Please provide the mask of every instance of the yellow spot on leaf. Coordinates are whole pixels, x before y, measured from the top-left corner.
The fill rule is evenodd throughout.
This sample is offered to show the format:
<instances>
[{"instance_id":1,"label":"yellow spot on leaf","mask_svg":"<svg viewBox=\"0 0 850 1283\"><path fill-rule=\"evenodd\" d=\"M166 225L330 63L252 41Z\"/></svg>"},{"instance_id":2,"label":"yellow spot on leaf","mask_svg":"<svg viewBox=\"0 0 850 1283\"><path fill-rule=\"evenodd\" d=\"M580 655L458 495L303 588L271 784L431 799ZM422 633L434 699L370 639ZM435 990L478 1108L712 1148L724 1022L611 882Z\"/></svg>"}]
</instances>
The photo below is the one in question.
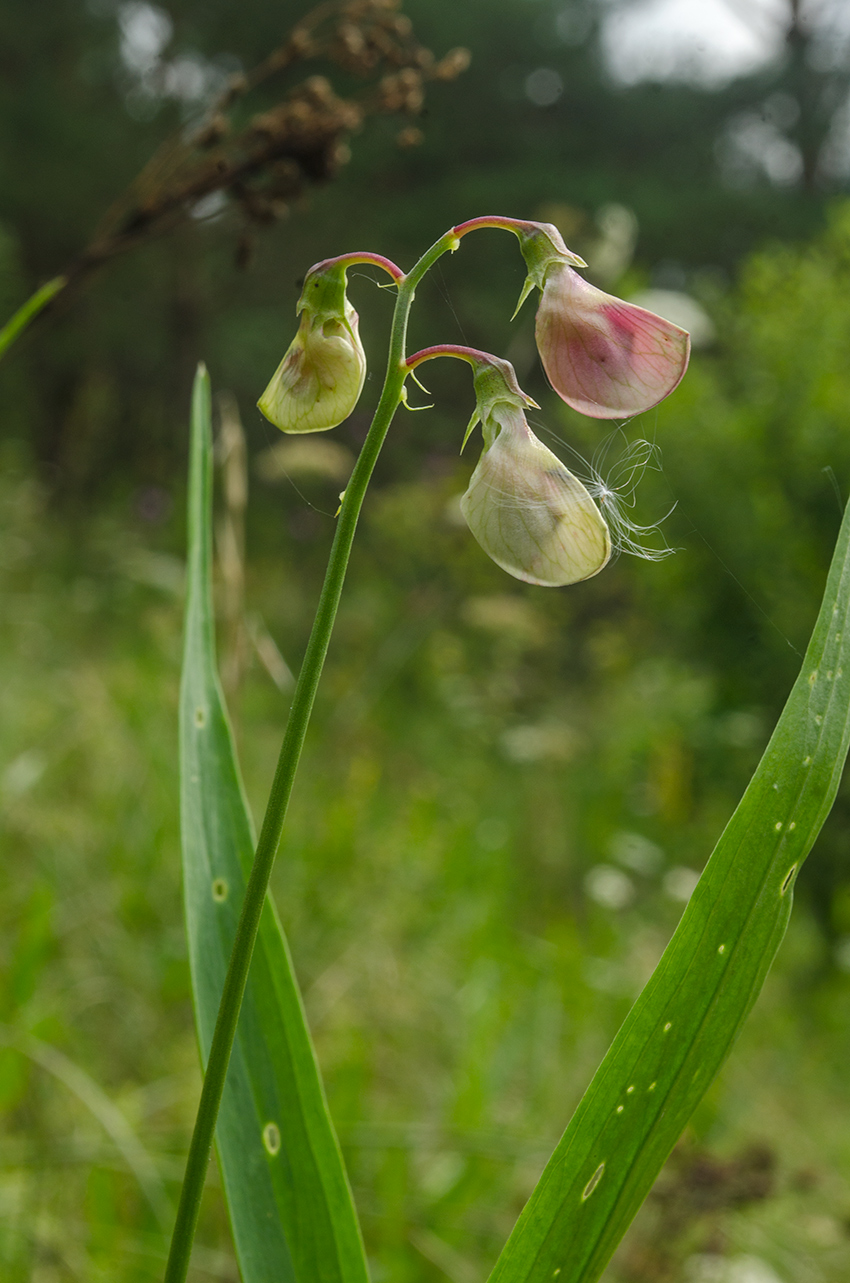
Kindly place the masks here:
<instances>
[{"instance_id":1,"label":"yellow spot on leaf","mask_svg":"<svg viewBox=\"0 0 850 1283\"><path fill-rule=\"evenodd\" d=\"M263 1144L268 1154L273 1157L277 1155L280 1150L281 1144L281 1137L279 1127L273 1122L269 1122L264 1126L262 1134Z\"/></svg>"}]
</instances>

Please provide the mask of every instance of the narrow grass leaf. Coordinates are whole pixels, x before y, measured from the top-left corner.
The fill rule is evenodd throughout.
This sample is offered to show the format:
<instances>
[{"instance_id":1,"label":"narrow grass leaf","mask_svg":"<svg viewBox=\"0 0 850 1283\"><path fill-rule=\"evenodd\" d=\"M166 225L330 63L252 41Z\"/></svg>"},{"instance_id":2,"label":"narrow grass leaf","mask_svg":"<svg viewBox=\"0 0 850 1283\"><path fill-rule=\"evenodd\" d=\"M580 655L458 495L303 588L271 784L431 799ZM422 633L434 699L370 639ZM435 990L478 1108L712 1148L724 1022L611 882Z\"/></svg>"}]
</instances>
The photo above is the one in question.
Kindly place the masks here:
<instances>
[{"instance_id":1,"label":"narrow grass leaf","mask_svg":"<svg viewBox=\"0 0 850 1283\"><path fill-rule=\"evenodd\" d=\"M155 1162L139 1139L124 1114L89 1074L56 1047L12 1026L0 1024L0 1043L11 1046L66 1086L99 1123L110 1137L137 1181L161 1226L166 1230L173 1217L173 1211Z\"/></svg>"},{"instance_id":2,"label":"narrow grass leaf","mask_svg":"<svg viewBox=\"0 0 850 1283\"><path fill-rule=\"evenodd\" d=\"M368 1277L359 1229L339 1147L332 1126L286 942L271 900L266 900L218 1120L216 1144L243 1283L365 1283ZM193 393L189 509L189 547L184 658L180 705L181 817L186 916L196 1020L202 1057L206 1063L255 841L216 667L211 579L212 451L209 378L201 367Z\"/></svg>"},{"instance_id":3,"label":"narrow grass leaf","mask_svg":"<svg viewBox=\"0 0 850 1283\"><path fill-rule=\"evenodd\" d=\"M668 948L611 1046L536 1187L491 1275L491 1283L596 1283L695 1108L725 1060L761 988L787 926L796 876L832 806L844 767L850 731L850 507L844 517L820 612L800 673L759 766L708 863Z\"/></svg>"}]
</instances>

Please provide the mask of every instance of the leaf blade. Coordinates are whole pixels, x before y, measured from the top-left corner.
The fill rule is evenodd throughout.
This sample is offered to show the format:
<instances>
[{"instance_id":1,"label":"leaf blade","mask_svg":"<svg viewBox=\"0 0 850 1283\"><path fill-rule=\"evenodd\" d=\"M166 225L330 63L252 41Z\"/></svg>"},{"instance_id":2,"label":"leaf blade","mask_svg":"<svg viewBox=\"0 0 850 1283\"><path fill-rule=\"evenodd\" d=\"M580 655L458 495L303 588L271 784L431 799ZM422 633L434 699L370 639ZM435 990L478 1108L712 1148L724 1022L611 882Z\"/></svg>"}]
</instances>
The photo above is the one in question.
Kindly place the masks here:
<instances>
[{"instance_id":1,"label":"leaf blade","mask_svg":"<svg viewBox=\"0 0 850 1283\"><path fill-rule=\"evenodd\" d=\"M328 1109L286 941L270 899L266 899L217 1124L216 1144L243 1283L367 1283L368 1273L352 1197ZM186 619L180 702L181 819L186 920L197 1027L202 1059L206 1062L255 842L216 666L212 590L212 453L210 387L207 373L200 367L193 392Z\"/></svg>"},{"instance_id":2,"label":"leaf blade","mask_svg":"<svg viewBox=\"0 0 850 1283\"><path fill-rule=\"evenodd\" d=\"M490 1283L596 1283L692 1113L725 1060L763 984L788 923L795 878L834 802L850 741L850 507L844 517L821 608L800 673L757 770L720 839L661 961L621 1027L520 1217L490 1277Z\"/></svg>"}]
</instances>

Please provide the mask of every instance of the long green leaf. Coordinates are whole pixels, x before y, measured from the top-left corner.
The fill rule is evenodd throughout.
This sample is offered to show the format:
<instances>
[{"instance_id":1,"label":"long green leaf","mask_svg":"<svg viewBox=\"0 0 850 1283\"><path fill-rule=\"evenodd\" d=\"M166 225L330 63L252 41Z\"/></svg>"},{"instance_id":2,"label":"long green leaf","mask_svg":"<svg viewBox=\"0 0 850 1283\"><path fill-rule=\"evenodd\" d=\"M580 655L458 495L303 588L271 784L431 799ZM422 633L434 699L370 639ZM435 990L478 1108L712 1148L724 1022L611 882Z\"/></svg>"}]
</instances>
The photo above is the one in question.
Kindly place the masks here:
<instances>
[{"instance_id":1,"label":"long green leaf","mask_svg":"<svg viewBox=\"0 0 850 1283\"><path fill-rule=\"evenodd\" d=\"M219 1115L216 1142L243 1283L366 1283L368 1275L356 1216L339 1148L332 1126L286 942L271 900L266 900ZM255 841L216 667L211 581L212 453L209 378L201 368L193 393L189 507L189 548L184 658L180 702L181 816L186 918L197 1028L204 1064L207 1058Z\"/></svg>"},{"instance_id":2,"label":"long green leaf","mask_svg":"<svg viewBox=\"0 0 850 1283\"><path fill-rule=\"evenodd\" d=\"M850 507L844 517L818 620L799 676L759 766L715 850L668 947L609 1050L527 1204L491 1276L492 1283L595 1283L698 1103L725 1060L757 996L787 927L795 878L831 808L841 778L850 732Z\"/></svg>"}]
</instances>

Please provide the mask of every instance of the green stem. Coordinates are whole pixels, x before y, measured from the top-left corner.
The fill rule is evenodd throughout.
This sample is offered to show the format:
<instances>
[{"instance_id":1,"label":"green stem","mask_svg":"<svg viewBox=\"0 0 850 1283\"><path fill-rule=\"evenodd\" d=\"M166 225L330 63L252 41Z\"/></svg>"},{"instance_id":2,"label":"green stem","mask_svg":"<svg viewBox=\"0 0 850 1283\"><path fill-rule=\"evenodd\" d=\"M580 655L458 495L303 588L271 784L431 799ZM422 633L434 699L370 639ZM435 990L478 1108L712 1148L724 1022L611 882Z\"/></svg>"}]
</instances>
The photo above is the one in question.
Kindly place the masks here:
<instances>
[{"instance_id":1,"label":"green stem","mask_svg":"<svg viewBox=\"0 0 850 1283\"><path fill-rule=\"evenodd\" d=\"M43 309L67 284L67 277L59 276L49 281L38 289L17 311L0 331L0 358L5 352Z\"/></svg>"},{"instance_id":2,"label":"green stem","mask_svg":"<svg viewBox=\"0 0 850 1283\"><path fill-rule=\"evenodd\" d=\"M407 369L405 362L407 322L417 283L442 254L457 247L457 239L450 231L432 246L399 285L392 326L387 371L378 407L345 493L314 623L300 672L248 884L222 994L188 1157L164 1283L182 1283L186 1278L218 1113L260 918L294 780L335 619L363 499L387 431L402 398Z\"/></svg>"}]
</instances>

